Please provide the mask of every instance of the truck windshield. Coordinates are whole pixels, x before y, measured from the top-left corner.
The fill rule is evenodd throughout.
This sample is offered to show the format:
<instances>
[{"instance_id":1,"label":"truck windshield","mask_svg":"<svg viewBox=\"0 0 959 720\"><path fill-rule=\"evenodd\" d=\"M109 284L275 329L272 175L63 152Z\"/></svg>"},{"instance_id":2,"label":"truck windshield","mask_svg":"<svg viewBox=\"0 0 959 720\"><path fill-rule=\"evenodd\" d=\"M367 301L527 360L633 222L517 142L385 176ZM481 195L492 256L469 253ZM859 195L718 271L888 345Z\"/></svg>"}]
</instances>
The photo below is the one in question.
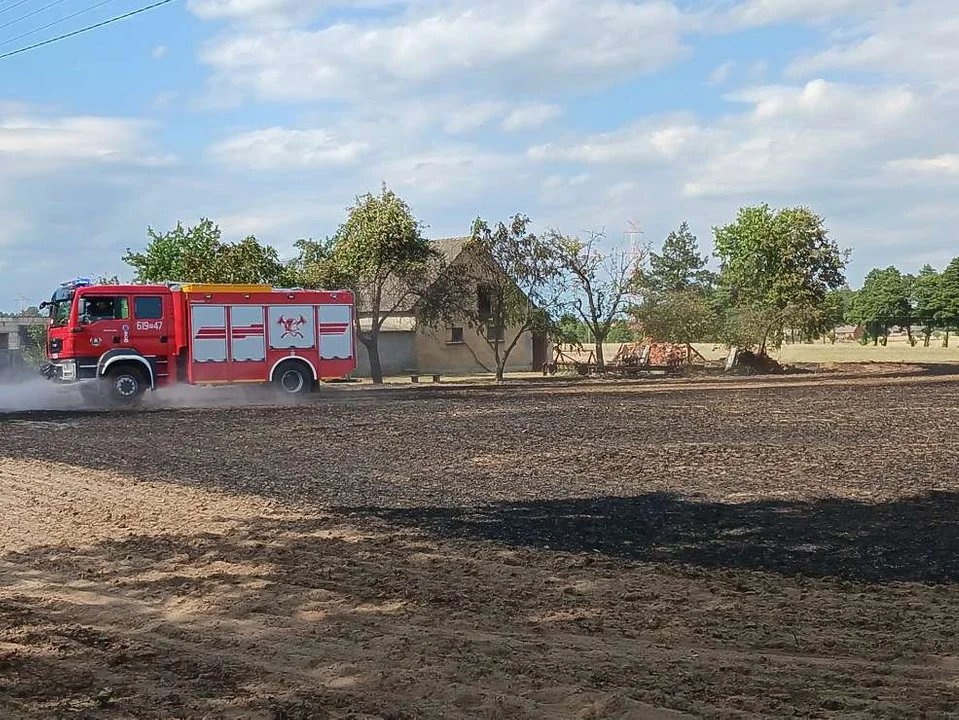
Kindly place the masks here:
<instances>
[{"instance_id":1,"label":"truck windshield","mask_svg":"<svg viewBox=\"0 0 959 720\"><path fill-rule=\"evenodd\" d=\"M66 325L69 319L70 311L75 292L73 288L58 288L51 299L50 306L50 316L53 326L58 327Z\"/></svg>"}]
</instances>

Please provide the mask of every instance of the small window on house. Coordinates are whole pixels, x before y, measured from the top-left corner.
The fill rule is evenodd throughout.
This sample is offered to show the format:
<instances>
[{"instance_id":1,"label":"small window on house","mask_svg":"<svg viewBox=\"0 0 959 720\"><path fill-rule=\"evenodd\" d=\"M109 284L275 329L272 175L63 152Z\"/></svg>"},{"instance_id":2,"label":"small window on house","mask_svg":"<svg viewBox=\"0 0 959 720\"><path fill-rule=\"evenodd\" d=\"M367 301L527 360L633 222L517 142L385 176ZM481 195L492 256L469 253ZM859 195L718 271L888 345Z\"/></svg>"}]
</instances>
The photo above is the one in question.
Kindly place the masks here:
<instances>
[{"instance_id":1,"label":"small window on house","mask_svg":"<svg viewBox=\"0 0 959 720\"><path fill-rule=\"evenodd\" d=\"M134 301L134 309L136 318L144 320L157 319L162 319L162 299L159 297L137 297Z\"/></svg>"},{"instance_id":2,"label":"small window on house","mask_svg":"<svg viewBox=\"0 0 959 720\"><path fill-rule=\"evenodd\" d=\"M477 285L477 305L478 315L480 322L485 322L491 319L493 314L492 307L492 289L487 285Z\"/></svg>"},{"instance_id":3,"label":"small window on house","mask_svg":"<svg viewBox=\"0 0 959 720\"><path fill-rule=\"evenodd\" d=\"M464 343L464 329L461 327L452 327L449 342L452 343Z\"/></svg>"},{"instance_id":4,"label":"small window on house","mask_svg":"<svg viewBox=\"0 0 959 720\"><path fill-rule=\"evenodd\" d=\"M495 326L494 324L490 323L486 329L486 336L491 341L500 342L504 342L504 328Z\"/></svg>"}]
</instances>

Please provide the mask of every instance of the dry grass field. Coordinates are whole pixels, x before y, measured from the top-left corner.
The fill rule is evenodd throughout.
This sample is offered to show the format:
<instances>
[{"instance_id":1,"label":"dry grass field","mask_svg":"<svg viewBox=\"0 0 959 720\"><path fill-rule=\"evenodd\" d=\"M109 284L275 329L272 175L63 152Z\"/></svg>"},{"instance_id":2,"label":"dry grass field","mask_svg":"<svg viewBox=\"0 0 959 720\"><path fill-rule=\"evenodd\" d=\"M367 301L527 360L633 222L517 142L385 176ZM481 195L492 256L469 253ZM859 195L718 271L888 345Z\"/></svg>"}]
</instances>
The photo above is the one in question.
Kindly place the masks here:
<instances>
[{"instance_id":1,"label":"dry grass field","mask_svg":"<svg viewBox=\"0 0 959 720\"><path fill-rule=\"evenodd\" d=\"M838 342L834 345L817 343L807 344L784 345L777 357L783 364L818 363L852 363L865 362L888 363L959 363L959 338L950 342L951 347L943 348L940 341L934 341L927 349L920 343L913 347L903 340L890 340L887 346L864 346L854 342Z\"/></svg>"},{"instance_id":2,"label":"dry grass field","mask_svg":"<svg viewBox=\"0 0 959 720\"><path fill-rule=\"evenodd\" d=\"M959 338L950 339L950 348L941 348L941 340L934 339L929 348L922 347L921 342L914 347L903 339L891 338L887 346L864 346L852 341L845 341L834 344L812 343L785 344L780 351L771 353L781 364L795 365L849 363L909 363L920 364L959 363ZM694 348L710 362L720 362L725 359L728 350L718 343L696 343ZM620 348L620 344L610 343L604 345L604 355L607 361L613 359ZM587 359L592 348L584 346L584 351L570 351L569 355L583 361Z\"/></svg>"},{"instance_id":3,"label":"dry grass field","mask_svg":"<svg viewBox=\"0 0 959 720\"><path fill-rule=\"evenodd\" d=\"M35 411L0 415L0 718L631 718L724 717L955 718L959 700L959 375L879 367L787 377L482 387L336 388L307 404L148 408L138 412Z\"/></svg>"}]
</instances>

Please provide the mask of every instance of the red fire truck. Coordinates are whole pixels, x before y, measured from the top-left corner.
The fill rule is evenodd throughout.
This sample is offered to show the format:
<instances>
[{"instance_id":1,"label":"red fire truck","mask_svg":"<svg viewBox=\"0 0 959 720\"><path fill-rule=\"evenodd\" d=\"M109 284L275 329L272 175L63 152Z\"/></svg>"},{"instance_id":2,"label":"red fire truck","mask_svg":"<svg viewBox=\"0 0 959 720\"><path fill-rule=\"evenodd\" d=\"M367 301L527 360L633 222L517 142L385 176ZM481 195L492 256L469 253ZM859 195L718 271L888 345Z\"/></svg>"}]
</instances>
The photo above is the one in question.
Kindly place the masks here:
<instances>
[{"instance_id":1,"label":"red fire truck","mask_svg":"<svg viewBox=\"0 0 959 720\"><path fill-rule=\"evenodd\" d=\"M199 385L238 383L271 383L284 394L297 395L311 392L324 380L345 378L356 369L353 295L346 291L309 291L298 289L277 289L264 285L190 284L125 285L97 285L83 278L61 284L48 304L50 316L47 345L48 364L44 374L57 382L78 383L85 397L124 403L135 403L147 391L179 383Z\"/></svg>"}]
</instances>

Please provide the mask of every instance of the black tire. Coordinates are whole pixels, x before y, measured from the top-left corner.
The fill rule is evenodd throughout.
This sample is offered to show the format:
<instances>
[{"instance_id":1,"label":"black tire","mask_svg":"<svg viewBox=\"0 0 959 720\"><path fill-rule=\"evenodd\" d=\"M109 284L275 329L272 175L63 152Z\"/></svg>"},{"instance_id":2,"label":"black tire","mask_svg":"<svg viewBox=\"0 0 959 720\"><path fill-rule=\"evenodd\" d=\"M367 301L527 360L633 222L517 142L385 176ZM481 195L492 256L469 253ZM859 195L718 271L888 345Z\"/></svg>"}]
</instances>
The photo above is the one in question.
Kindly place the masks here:
<instances>
[{"instance_id":1,"label":"black tire","mask_svg":"<svg viewBox=\"0 0 959 720\"><path fill-rule=\"evenodd\" d=\"M139 403L147 387L146 379L141 370L131 365L121 365L108 371L104 378L106 395L111 403L115 405L130 406Z\"/></svg>"},{"instance_id":2,"label":"black tire","mask_svg":"<svg viewBox=\"0 0 959 720\"><path fill-rule=\"evenodd\" d=\"M287 397L299 397L310 393L313 385L312 373L307 365L301 362L285 362L275 370L273 383L278 392Z\"/></svg>"}]
</instances>

